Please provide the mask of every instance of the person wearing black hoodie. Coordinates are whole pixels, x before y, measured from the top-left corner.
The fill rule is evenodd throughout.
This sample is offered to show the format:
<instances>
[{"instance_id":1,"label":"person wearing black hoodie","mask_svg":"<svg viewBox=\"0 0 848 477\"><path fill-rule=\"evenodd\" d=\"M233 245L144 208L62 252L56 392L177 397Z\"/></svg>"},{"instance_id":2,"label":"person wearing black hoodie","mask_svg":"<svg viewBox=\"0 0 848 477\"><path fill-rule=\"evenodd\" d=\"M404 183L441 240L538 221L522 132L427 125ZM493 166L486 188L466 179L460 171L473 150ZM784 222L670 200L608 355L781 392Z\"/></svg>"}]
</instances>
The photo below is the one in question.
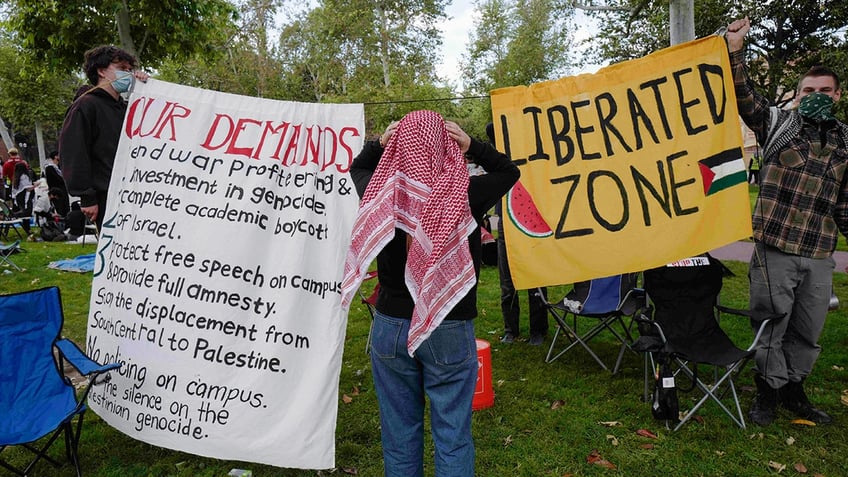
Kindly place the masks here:
<instances>
[{"instance_id":1,"label":"person wearing black hoodie","mask_svg":"<svg viewBox=\"0 0 848 477\"><path fill-rule=\"evenodd\" d=\"M127 104L120 94L130 91L136 79L146 81L148 76L145 72L134 70L138 65L137 59L127 51L110 45L103 45L86 52L83 68L91 86L80 90L76 99L67 112L59 137L59 150L63 163L63 174L69 193L80 198L82 212L100 228L102 224L114 161Z\"/></svg>"}]
</instances>

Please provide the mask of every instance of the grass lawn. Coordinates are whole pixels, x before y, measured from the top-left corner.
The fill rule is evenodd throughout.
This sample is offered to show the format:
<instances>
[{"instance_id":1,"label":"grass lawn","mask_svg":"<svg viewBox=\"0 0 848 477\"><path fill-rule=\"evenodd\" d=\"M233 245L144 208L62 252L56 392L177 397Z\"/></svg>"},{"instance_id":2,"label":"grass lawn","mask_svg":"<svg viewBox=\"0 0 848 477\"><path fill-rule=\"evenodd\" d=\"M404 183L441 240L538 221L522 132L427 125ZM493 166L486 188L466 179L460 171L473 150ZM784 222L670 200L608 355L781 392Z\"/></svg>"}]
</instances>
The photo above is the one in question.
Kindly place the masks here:
<instances>
[{"instance_id":1,"label":"grass lawn","mask_svg":"<svg viewBox=\"0 0 848 477\"><path fill-rule=\"evenodd\" d=\"M586 353L577 348L550 364L543 362L554 326L544 346L535 348L522 341L503 346L498 340L502 330L497 269L485 266L480 279L479 303L480 315L475 323L477 336L491 342L495 406L475 413L473 426L477 455L477 475L486 476L738 476L801 475L802 465L808 475L846 476L844 459L848 452L848 407L840 401L845 389L848 354L848 283L844 273L835 274L835 287L843 308L830 314L821 340L822 352L806 388L812 399L835 418L833 425L810 427L790 423L790 416L781 414L777 423L767 428L738 429L712 402L702 408L699 419L674 434L652 418L648 404L642 402L643 375L641 356L626 354L621 372L613 376L602 370ZM321 471L287 469L200 457L144 444L113 429L88 412L80 448L85 476L224 476L233 468L250 468L256 477L336 475L382 476L379 418L365 346L370 320L365 308L357 302L351 308L338 396L339 411L336 438L336 469ZM24 243L25 252L12 257L26 271L16 272L0 266L0 290L5 293L52 285L61 287L66 317L65 334L81 344L85 338L91 275L56 271L47 267L48 262L94 251L93 245L45 243ZM736 276L725 281L725 304L744 307L747 301L746 263L728 262ZM741 399L746 412L753 395L751 375L747 370L736 380L741 386ZM57 470L42 462L33 475L46 476L73 475L70 465ZM747 323L735 322L731 334L746 346L752 337ZM618 348L604 336L596 346L607 361L613 360ZM616 471L586 460L593 451L616 467ZM691 406L693 394L680 393L681 410ZM522 332L527 335L526 300L522 300ZM20 463L19 450L5 450L2 455ZM562 296L566 287L557 287L550 292L552 300ZM642 428L657 434L657 440L636 434ZM427 461L427 475L433 475L432 456ZM61 455L61 445L54 447L54 454ZM619 423L611 427L600 423L612 421ZM428 441L428 455L432 454L432 443Z\"/></svg>"}]
</instances>

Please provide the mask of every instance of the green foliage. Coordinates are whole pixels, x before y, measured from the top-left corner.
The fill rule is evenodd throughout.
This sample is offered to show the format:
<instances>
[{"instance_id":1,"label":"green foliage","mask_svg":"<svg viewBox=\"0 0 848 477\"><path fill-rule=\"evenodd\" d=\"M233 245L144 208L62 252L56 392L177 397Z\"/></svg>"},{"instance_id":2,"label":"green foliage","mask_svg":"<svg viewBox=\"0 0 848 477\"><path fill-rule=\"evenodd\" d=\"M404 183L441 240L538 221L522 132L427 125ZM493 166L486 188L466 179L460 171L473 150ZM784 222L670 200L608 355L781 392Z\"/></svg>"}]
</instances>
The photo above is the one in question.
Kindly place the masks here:
<instances>
[{"instance_id":1,"label":"green foliage","mask_svg":"<svg viewBox=\"0 0 848 477\"><path fill-rule=\"evenodd\" d=\"M225 0L178 0L166 2L148 1L130 2L119 0L10 0L9 26L18 36L22 46L31 52L37 60L58 71L72 71L80 65L85 51L100 44L117 44L138 55L144 66L155 68L167 57L184 58L215 43L216 29L228 24L234 17L233 5Z\"/></svg>"},{"instance_id":2,"label":"green foliage","mask_svg":"<svg viewBox=\"0 0 848 477\"><path fill-rule=\"evenodd\" d=\"M748 36L748 55L752 65L772 65L768 68L749 68L752 78L762 89L765 96L773 99L779 107L794 101L798 82L802 74L815 65L824 64L834 69L841 78L846 78L848 67L844 62L845 50L848 46L844 33L848 25L848 6L842 1L799 0L791 2L768 2L751 14L752 29ZM837 105L837 115L845 119L846 105Z\"/></svg>"},{"instance_id":3,"label":"green foliage","mask_svg":"<svg viewBox=\"0 0 848 477\"><path fill-rule=\"evenodd\" d=\"M499 284L496 267L483 267L478 292L480 316L475 320L476 336L491 343L495 406L473 413L477 476L486 477L514 476L625 475L629 477L678 476L767 476L780 474L769 462L787 465L784 474L793 475L795 464L804 464L809 475L844 475L843 457L848 450L848 413L841 401L848 357L848 281L844 273L837 273L834 282L842 307L829 315L821 341L822 352L806 387L811 399L835 418L833 425L809 427L790 424L791 416L781 410L777 423L767 428L750 427L744 430L734 427L718 407L708 402L700 413L703 422L692 422L674 434L652 418L649 405L641 401L643 382L642 360L636 353L626 353L621 371L613 376L599 368L586 353L577 348L550 364L543 363L548 344L534 348L521 339L511 346L498 343L503 327L499 303ZM245 468L262 477L297 477L339 475L382 476L379 415L365 346L370 319L364 306L354 302L350 311L338 395L339 414L336 435L336 469L321 471L296 470L201 457L148 445L118 432L91 413L86 417L81 443L82 472L90 477L163 476L219 477L233 468ZM5 274L0 266L0 288L6 293L53 285L61 287L65 308L65 334L79 343L85 338L91 275L56 271L46 267L47 262L93 252L92 245L49 243L25 243L26 252L13 257L26 271ZM724 281L723 303L743 308L747 301L747 266L743 262L725 262L736 275ZM740 345L751 341L749 324L725 317L724 322ZM737 380L744 410L754 397L751 376L747 370ZM596 346L604 359L614 360L618 349L612 339L600 334ZM68 464L57 471L44 461L36 470L37 475L68 475L73 473ZM587 456L594 450L618 468L615 472L587 462ZM426 475L432 475L432 441L426 437ZM527 336L526 298L522 292L522 335ZM694 393L680 393L681 409L692 406ZM658 440L637 436L637 429L647 429L658 435ZM20 451L6 449L2 456L21 462ZM568 287L551 288L550 297L561 297ZM63 460L61 442L50 455ZM620 423L611 427L601 424L612 421Z\"/></svg>"},{"instance_id":4,"label":"green foliage","mask_svg":"<svg viewBox=\"0 0 848 477\"><path fill-rule=\"evenodd\" d=\"M476 6L479 17L475 19L475 28L470 34L469 52L464 57L463 74L469 93L482 94L496 88L531 84L539 81L556 79L568 72L571 25L567 24L573 12L565 3L551 0L483 0Z\"/></svg>"},{"instance_id":5,"label":"green foliage","mask_svg":"<svg viewBox=\"0 0 848 477\"><path fill-rule=\"evenodd\" d=\"M770 98L780 107L792 102L799 77L813 65L824 64L834 69L842 79L848 77L845 55L848 48L845 32L848 27L848 6L840 0L802 0L790 2L759 2L747 0L740 2L725 2L718 0L694 1L696 38L712 34L738 17L750 16L753 26L748 36L748 63L750 76L765 97ZM613 63L641 57L669 46L668 26L669 22L668 2L637 0L619 0L606 3L620 9L590 13L600 19L600 31L597 37L586 40L593 47L586 58L593 63ZM847 118L848 106L844 101L836 104L836 117Z\"/></svg>"},{"instance_id":6,"label":"green foliage","mask_svg":"<svg viewBox=\"0 0 848 477\"><path fill-rule=\"evenodd\" d=\"M283 81L285 73L281 64L275 60L273 48L269 44L268 33L273 24L272 19L277 13L277 1L252 0L241 6L238 17L238 23L223 24L214 30L215 36L203 50L195 53L188 58L171 57L163 62L157 74L157 78L167 81L201 88L249 96L271 98L280 97L284 88Z\"/></svg>"},{"instance_id":7,"label":"green foliage","mask_svg":"<svg viewBox=\"0 0 848 477\"><path fill-rule=\"evenodd\" d=\"M28 50L20 50L7 35L0 35L0 116L12 123L19 132L28 132L36 122L40 122L45 129L56 130L60 127L65 110L71 102L73 87L76 82L74 78L66 74L58 74L39 65Z\"/></svg>"}]
</instances>

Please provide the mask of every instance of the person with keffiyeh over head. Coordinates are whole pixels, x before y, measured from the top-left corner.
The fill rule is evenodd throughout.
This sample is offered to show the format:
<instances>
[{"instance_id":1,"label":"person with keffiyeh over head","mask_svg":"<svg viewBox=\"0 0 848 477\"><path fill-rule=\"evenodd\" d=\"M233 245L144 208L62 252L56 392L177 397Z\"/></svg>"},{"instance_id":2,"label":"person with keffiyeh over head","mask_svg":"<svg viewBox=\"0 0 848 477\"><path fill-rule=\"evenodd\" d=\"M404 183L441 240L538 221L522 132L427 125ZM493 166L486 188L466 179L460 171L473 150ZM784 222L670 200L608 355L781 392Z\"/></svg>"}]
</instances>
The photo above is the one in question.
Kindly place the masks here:
<instances>
[{"instance_id":1,"label":"person with keffiyeh over head","mask_svg":"<svg viewBox=\"0 0 848 477\"><path fill-rule=\"evenodd\" d=\"M818 341L823 328L831 294L834 263L832 253L836 246L839 232L848 236L848 148L848 126L836 120L831 111L833 104L841 98L839 79L833 71L821 66L814 67L801 77L796 96L797 110L782 110L774 107L756 91L749 79L744 64L744 38L750 28L750 21L746 17L728 25L726 35L739 112L746 125L754 131L763 153L759 192L753 214L753 225L755 245L749 268L750 310L785 315L782 320L773 321L758 342L755 358L755 382L758 394L748 415L755 424L765 426L774 422L778 404L798 417L821 424L833 421L829 414L811 404L803 386L821 350Z\"/></svg>"},{"instance_id":2,"label":"person with keffiyeh over head","mask_svg":"<svg viewBox=\"0 0 848 477\"><path fill-rule=\"evenodd\" d=\"M490 145L469 137L458 125L431 111L413 111L389 126L378 141L369 141L352 163L350 173L361 199L342 284L342 305L347 307L375 257L380 287L372 333L371 363L380 412L385 476L423 477L425 396L430 401L431 427L435 449L435 476L473 476L475 451L471 431L472 403L478 368L473 318L477 316L476 287L482 250L480 227L484 215L519 179L520 170ZM487 173L469 178L464 153L468 153Z\"/></svg>"}]
</instances>

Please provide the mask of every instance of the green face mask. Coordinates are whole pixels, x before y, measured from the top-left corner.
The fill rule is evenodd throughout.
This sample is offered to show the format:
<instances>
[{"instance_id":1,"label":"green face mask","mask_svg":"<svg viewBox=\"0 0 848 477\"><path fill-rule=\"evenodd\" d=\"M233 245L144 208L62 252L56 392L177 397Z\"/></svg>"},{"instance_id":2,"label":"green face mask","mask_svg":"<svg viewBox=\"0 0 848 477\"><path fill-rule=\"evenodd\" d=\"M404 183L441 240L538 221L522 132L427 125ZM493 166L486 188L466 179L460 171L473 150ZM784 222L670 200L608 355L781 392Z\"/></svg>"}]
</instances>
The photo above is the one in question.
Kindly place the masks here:
<instances>
[{"instance_id":1,"label":"green face mask","mask_svg":"<svg viewBox=\"0 0 848 477\"><path fill-rule=\"evenodd\" d=\"M835 119L831 111L832 107L834 103L833 98L826 94L818 92L815 92L803 97L800 101L798 110L802 117L816 123L820 123L824 121Z\"/></svg>"}]
</instances>

